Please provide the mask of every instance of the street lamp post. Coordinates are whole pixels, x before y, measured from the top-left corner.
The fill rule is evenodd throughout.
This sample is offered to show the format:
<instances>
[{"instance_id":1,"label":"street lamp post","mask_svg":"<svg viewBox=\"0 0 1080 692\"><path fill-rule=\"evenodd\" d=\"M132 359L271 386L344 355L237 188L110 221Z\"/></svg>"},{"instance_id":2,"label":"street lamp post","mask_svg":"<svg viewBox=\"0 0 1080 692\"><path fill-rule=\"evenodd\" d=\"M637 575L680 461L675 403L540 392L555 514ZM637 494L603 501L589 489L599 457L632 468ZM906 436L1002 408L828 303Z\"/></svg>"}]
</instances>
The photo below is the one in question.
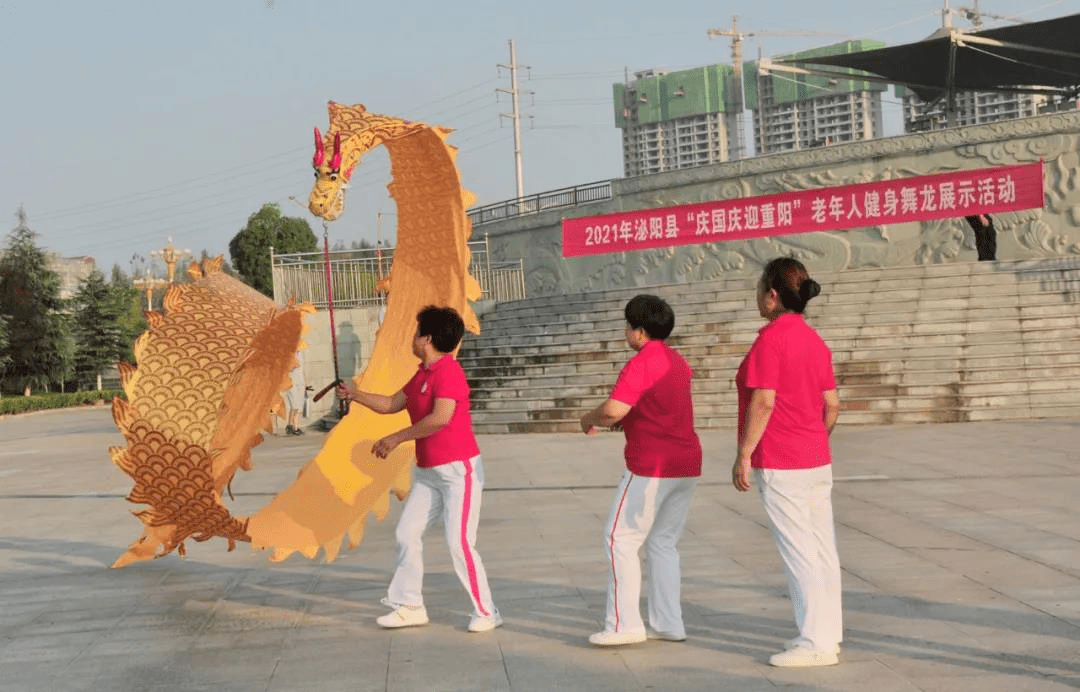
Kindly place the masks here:
<instances>
[{"instance_id":1,"label":"street lamp post","mask_svg":"<svg viewBox=\"0 0 1080 692\"><path fill-rule=\"evenodd\" d=\"M179 250L174 247L172 238L169 237L167 246L159 250L153 250L150 254L156 257L161 257L167 266L168 274L168 283L172 284L174 281L175 267L178 261L185 256L191 256L191 252L189 249Z\"/></svg>"},{"instance_id":2,"label":"street lamp post","mask_svg":"<svg viewBox=\"0 0 1080 692\"><path fill-rule=\"evenodd\" d=\"M170 281L165 280L152 277L150 268L146 267L146 275L144 279L134 279L132 283L139 288L144 288L146 292L147 304L147 312L153 311L152 301L153 291L157 288L169 285Z\"/></svg>"}]
</instances>

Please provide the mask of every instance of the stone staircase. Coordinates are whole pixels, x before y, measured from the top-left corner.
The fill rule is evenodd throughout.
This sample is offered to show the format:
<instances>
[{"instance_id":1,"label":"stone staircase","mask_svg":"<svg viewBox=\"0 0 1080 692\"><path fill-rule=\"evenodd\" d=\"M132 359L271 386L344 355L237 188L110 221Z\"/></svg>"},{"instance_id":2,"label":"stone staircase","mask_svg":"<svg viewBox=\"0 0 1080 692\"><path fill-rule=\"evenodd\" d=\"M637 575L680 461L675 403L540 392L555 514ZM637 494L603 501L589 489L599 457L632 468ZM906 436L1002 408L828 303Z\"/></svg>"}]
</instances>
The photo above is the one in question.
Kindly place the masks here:
<instances>
[{"instance_id":1,"label":"stone staircase","mask_svg":"<svg viewBox=\"0 0 1080 692\"><path fill-rule=\"evenodd\" d=\"M1080 258L919 266L813 274L823 287L822 294L811 302L806 315L832 348L845 425L1080 417ZM754 279L733 279L545 297L501 304L482 318L482 335L466 335L459 357L472 387L474 428L481 433L576 431L579 415L607 398L617 374L632 352L624 343L624 303L636 293L654 293L667 299L676 311L676 329L668 341L686 357L695 372L694 389L696 424L702 428L735 427L737 399L733 381L736 368L762 325L754 300Z\"/></svg>"}]
</instances>

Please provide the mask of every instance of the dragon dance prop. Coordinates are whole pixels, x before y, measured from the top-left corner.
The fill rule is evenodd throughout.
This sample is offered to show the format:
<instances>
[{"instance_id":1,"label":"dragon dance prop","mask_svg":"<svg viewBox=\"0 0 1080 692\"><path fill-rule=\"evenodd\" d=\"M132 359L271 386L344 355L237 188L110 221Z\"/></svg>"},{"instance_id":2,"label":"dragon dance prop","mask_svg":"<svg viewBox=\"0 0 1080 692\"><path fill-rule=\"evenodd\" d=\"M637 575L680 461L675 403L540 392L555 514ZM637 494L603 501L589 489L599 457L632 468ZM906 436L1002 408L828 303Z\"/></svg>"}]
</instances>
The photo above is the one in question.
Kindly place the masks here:
<instances>
[{"instance_id":1,"label":"dragon dance prop","mask_svg":"<svg viewBox=\"0 0 1080 692\"><path fill-rule=\"evenodd\" d=\"M237 541L249 541L256 548L272 550L272 560L281 560L296 552L313 559L322 551L328 562L337 556L345 539L351 549L360 544L369 513L382 520L388 511L391 491L401 500L409 490L415 445L403 443L386 459L378 459L369 451L376 440L409 425L407 414L379 415L357 404L332 430L318 454L301 469L295 481L249 518L232 517L221 498L237 469L250 469L250 451L269 427L270 413L289 384L289 373L303 344L303 313L314 311L309 305L280 307L217 270L219 262L188 270L198 277L194 283L171 288L165 302L166 314L149 313L149 329L135 344L139 368L124 366L123 380L128 402L114 400L114 417L128 444L112 450L113 461L136 481L128 499L151 507L135 514L145 523L143 534L112 566L116 567L182 550L185 539L227 538L231 550ZM392 180L388 187L397 204L398 240L390 273L382 288L388 291L387 309L366 369L355 380L362 390L388 395L397 392L415 372L417 362L410 349L418 312L428 304L456 308L472 333L479 333L479 323L468 302L480 298L480 286L468 273L470 224L465 211L474 198L461 187L455 148L445 142L451 130L367 112L364 107L329 103L330 126L324 138L316 130L315 183L308 202L311 212L331 222L342 213L348 180L365 153L382 144L390 154Z\"/></svg>"}]
</instances>

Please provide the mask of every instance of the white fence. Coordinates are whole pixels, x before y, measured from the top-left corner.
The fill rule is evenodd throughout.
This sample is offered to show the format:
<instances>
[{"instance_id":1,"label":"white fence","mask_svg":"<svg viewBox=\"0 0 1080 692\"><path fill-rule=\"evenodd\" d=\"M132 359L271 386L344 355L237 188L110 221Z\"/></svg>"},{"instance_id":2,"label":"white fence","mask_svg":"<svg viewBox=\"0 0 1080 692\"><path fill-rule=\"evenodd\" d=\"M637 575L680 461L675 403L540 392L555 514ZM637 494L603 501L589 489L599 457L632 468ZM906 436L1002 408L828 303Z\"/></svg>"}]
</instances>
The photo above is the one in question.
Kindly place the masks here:
<instances>
[{"instance_id":1,"label":"white fence","mask_svg":"<svg viewBox=\"0 0 1080 692\"><path fill-rule=\"evenodd\" d=\"M469 209L467 213L474 227L482 224L520 216L533 214L552 209L571 207L612 198L612 190L611 181L600 181L546 192Z\"/></svg>"},{"instance_id":2,"label":"white fence","mask_svg":"<svg viewBox=\"0 0 1080 692\"><path fill-rule=\"evenodd\" d=\"M385 295L377 290L378 281L388 276L392 265L394 248L390 246L356 250L332 251L328 254L334 307L359 307L385 304ZM309 302L321 309L327 307L327 287L326 260L322 252L271 255L274 301L282 304L294 296L298 302ZM476 278L482 290L481 300L508 302L525 298L525 284L522 260L510 261L491 261L488 243L486 239L468 243L471 254L469 273Z\"/></svg>"}]
</instances>

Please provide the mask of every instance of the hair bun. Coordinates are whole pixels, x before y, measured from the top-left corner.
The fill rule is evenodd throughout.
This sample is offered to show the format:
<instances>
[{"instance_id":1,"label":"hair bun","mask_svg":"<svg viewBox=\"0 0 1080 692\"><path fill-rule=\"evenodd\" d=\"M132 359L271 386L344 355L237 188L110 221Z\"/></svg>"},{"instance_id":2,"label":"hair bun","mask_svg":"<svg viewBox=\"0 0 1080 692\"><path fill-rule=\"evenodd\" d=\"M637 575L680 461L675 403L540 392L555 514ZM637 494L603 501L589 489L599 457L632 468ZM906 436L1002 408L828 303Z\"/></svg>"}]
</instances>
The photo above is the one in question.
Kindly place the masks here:
<instances>
[{"instance_id":1,"label":"hair bun","mask_svg":"<svg viewBox=\"0 0 1080 692\"><path fill-rule=\"evenodd\" d=\"M820 284L811 278L807 278L799 285L799 297L805 302L806 302L820 294L821 288Z\"/></svg>"}]
</instances>

